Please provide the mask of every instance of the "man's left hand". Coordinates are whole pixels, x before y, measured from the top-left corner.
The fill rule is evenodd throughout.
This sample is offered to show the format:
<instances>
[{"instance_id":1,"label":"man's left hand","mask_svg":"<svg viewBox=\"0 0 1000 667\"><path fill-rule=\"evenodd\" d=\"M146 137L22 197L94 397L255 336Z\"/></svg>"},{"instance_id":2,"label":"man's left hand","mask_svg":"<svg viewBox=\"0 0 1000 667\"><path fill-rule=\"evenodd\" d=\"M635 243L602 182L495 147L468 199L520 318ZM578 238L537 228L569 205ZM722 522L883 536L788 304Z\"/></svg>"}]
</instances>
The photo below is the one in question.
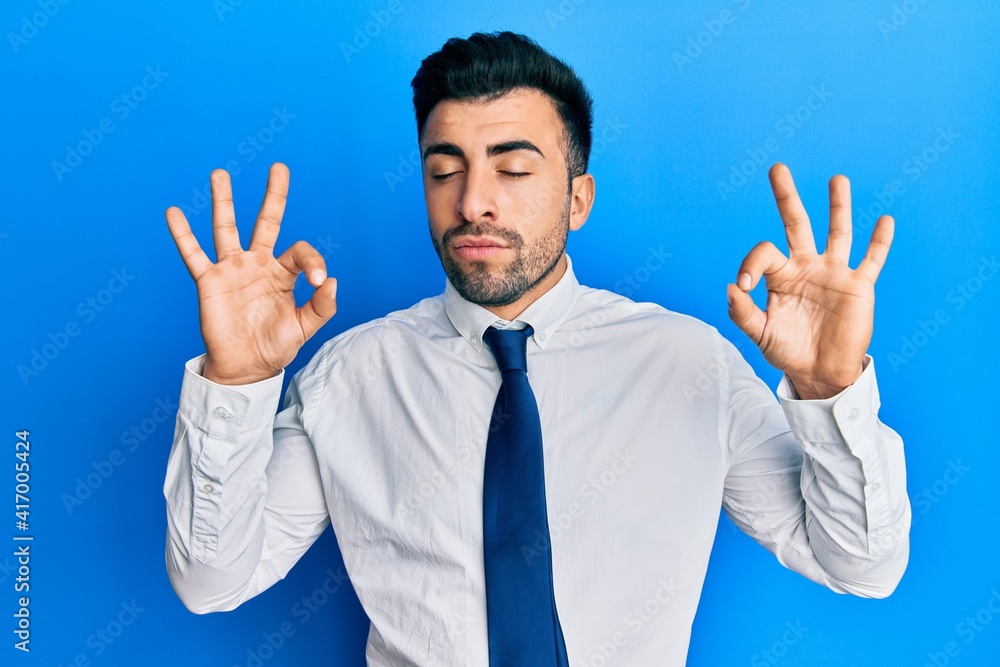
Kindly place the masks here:
<instances>
[{"instance_id":1,"label":"man's left hand","mask_svg":"<svg viewBox=\"0 0 1000 667\"><path fill-rule=\"evenodd\" d=\"M872 332L874 308L874 285L886 259L892 241L894 222L891 216L881 216L875 225L865 257L855 271L848 264L852 240L850 183L843 175L834 176L829 182L830 218L827 246L823 254L818 254L809 220L787 167L779 162L770 169L769 177L788 242L789 256L785 257L771 242L765 241L754 247L741 263L736 284L727 285L730 318L759 346L768 363L785 373L801 399L827 398L840 392L859 377ZM749 294L763 274L768 295L766 312L756 306Z\"/></svg>"}]
</instances>

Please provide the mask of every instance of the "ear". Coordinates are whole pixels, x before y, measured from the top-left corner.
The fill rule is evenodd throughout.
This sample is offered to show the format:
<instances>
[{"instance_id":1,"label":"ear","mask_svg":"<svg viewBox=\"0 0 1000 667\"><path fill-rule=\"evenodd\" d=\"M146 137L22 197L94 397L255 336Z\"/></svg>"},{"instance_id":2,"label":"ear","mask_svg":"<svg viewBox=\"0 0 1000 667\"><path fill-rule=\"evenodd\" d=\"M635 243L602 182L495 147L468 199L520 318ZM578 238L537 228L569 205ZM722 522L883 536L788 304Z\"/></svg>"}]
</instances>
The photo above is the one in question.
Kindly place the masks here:
<instances>
[{"instance_id":1,"label":"ear","mask_svg":"<svg viewBox=\"0 0 1000 667\"><path fill-rule=\"evenodd\" d=\"M569 229L576 232L584 225L588 218L595 198L595 184L593 176L588 173L573 178L570 208L570 216Z\"/></svg>"}]
</instances>

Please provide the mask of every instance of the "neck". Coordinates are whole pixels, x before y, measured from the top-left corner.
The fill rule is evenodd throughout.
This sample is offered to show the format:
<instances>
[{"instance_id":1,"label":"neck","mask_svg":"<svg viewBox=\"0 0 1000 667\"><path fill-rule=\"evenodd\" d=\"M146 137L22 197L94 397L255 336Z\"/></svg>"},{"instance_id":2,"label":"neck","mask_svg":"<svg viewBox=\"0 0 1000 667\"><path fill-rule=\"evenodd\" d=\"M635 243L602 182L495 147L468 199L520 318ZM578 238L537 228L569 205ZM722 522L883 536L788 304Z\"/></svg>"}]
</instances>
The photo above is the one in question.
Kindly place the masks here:
<instances>
[{"instance_id":1,"label":"neck","mask_svg":"<svg viewBox=\"0 0 1000 667\"><path fill-rule=\"evenodd\" d=\"M504 320L511 321L515 319L534 302L553 287L562 277L566 273L567 263L565 252L563 253L552 270L539 282L526 292L516 301L503 306L487 306L486 309Z\"/></svg>"}]
</instances>

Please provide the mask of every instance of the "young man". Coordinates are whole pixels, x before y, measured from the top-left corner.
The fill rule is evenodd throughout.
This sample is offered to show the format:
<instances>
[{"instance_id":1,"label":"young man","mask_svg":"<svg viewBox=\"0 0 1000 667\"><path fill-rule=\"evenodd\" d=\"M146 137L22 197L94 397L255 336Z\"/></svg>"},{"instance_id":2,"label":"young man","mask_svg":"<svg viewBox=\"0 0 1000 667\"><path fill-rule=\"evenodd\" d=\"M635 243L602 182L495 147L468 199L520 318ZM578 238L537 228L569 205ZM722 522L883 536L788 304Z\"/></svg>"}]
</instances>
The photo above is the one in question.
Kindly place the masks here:
<instances>
[{"instance_id":1,"label":"young man","mask_svg":"<svg viewBox=\"0 0 1000 667\"><path fill-rule=\"evenodd\" d=\"M348 573L371 622L367 653L370 665L584 665L611 644L621 665L683 665L721 504L733 520L788 567L837 591L878 598L891 593L907 565L909 516L901 440L877 419L878 394L868 345L872 329L874 284L892 239L892 219L880 219L860 267L847 267L851 238L849 185L842 175L830 180L830 235L821 256L787 168L776 164L770 178L791 251L787 259L769 242L750 251L728 290L731 316L785 376L775 397L716 329L689 317L578 284L565 249L567 234L585 224L594 198L594 179L588 172L592 101L572 70L521 35L501 33L452 40L423 62L412 83L431 239L448 278L444 294L343 333L327 343L292 380L281 411L275 416L284 369L304 342L335 313L335 284L318 252L301 242L273 258L288 185L288 169L275 163L247 252L237 238L228 173L212 173L216 264L207 259L178 208L167 209L168 226L197 285L206 355L188 362L164 491L168 501L167 568L178 596L196 613L231 609L280 580L333 519ZM296 309L291 288L301 272L316 289L310 301ZM769 309L760 312L748 293L765 276Z\"/></svg>"}]
</instances>

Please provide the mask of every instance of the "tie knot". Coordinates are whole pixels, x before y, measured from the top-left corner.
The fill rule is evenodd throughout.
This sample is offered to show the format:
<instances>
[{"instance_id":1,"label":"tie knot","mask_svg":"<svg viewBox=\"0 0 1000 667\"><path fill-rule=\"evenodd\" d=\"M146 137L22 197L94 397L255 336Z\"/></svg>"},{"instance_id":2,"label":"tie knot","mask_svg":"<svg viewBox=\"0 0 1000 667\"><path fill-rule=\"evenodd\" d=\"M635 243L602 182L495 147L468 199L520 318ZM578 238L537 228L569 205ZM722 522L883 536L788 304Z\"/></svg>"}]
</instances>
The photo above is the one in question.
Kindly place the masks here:
<instances>
[{"instance_id":1,"label":"tie knot","mask_svg":"<svg viewBox=\"0 0 1000 667\"><path fill-rule=\"evenodd\" d=\"M533 333L532 327L528 326L523 329L498 329L490 326L483 334L483 338L493 353L500 371L504 372L517 369L526 372L526 346L527 340Z\"/></svg>"}]
</instances>

